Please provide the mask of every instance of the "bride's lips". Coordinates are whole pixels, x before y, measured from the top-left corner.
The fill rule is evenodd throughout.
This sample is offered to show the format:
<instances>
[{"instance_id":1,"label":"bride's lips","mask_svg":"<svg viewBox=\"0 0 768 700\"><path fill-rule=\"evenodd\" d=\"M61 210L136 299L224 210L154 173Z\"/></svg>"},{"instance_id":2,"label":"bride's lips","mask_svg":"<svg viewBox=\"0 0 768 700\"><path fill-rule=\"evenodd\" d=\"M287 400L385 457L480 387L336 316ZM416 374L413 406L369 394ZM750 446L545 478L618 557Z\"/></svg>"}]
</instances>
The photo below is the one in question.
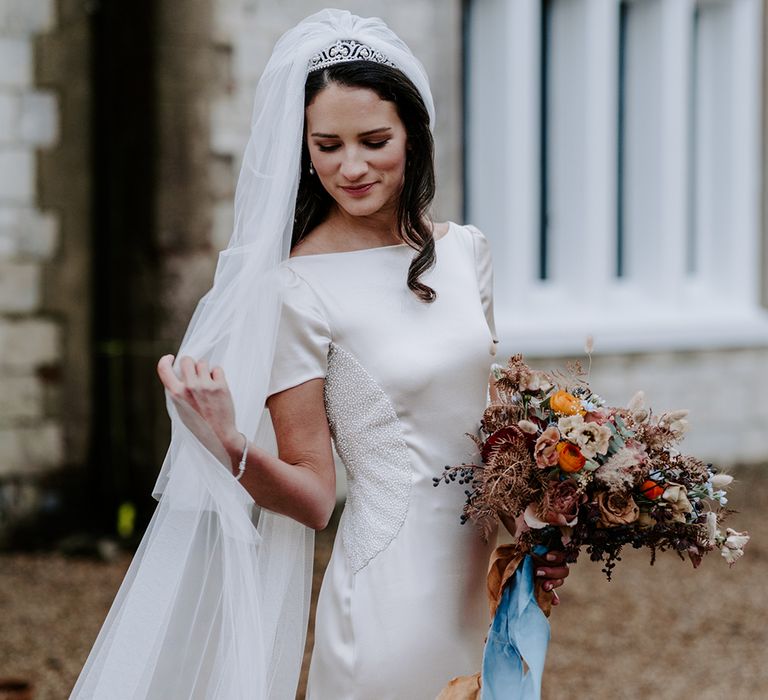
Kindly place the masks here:
<instances>
[{"instance_id":1,"label":"bride's lips","mask_svg":"<svg viewBox=\"0 0 768 700\"><path fill-rule=\"evenodd\" d=\"M363 196L369 192L376 183L367 183L367 184L355 186L340 186L345 192L351 196L356 197Z\"/></svg>"}]
</instances>

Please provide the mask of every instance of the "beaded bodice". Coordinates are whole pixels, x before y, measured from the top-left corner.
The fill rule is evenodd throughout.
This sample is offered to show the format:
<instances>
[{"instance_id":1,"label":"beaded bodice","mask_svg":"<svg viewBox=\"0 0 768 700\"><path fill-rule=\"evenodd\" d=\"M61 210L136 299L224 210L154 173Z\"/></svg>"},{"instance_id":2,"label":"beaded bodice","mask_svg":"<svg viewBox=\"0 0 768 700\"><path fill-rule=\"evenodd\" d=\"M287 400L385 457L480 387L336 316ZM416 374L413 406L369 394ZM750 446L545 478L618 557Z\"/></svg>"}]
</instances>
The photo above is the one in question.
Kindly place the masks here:
<instances>
[{"instance_id":1,"label":"beaded bodice","mask_svg":"<svg viewBox=\"0 0 768 700\"><path fill-rule=\"evenodd\" d=\"M336 449L346 467L348 490L347 501L341 524L346 553L353 569L356 573L395 538L407 515L412 476L407 447L403 437L399 419L387 395L355 357L341 346L330 343L325 389L325 406Z\"/></svg>"}]
</instances>

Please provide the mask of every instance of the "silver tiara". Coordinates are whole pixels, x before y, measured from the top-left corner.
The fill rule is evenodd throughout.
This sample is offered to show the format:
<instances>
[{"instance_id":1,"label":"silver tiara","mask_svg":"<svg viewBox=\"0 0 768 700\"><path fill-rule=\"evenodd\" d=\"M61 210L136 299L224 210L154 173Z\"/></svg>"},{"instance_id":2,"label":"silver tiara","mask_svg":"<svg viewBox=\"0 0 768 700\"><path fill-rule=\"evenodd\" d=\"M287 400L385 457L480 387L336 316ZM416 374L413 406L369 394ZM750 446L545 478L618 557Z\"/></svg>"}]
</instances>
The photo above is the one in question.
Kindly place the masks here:
<instances>
[{"instance_id":1,"label":"silver tiara","mask_svg":"<svg viewBox=\"0 0 768 700\"><path fill-rule=\"evenodd\" d=\"M362 60L376 62L397 68L396 64L379 51L371 47L351 39L337 41L329 47L316 54L310 59L308 70L310 72L340 63Z\"/></svg>"}]
</instances>

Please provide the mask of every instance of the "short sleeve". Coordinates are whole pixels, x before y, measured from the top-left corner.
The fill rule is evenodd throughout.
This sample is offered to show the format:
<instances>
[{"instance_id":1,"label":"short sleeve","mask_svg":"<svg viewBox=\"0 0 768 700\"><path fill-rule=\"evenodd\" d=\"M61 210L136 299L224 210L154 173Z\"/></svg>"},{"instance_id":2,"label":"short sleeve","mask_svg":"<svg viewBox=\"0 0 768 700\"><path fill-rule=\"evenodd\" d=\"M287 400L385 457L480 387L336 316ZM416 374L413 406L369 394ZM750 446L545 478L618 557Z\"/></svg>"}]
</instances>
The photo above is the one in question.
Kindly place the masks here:
<instances>
[{"instance_id":1,"label":"short sleeve","mask_svg":"<svg viewBox=\"0 0 768 700\"><path fill-rule=\"evenodd\" d=\"M474 226L468 224L466 227L472 234L477 279L483 308L487 322L494 344L499 342L495 324L493 304L493 269L490 245L485 235Z\"/></svg>"},{"instance_id":2,"label":"short sleeve","mask_svg":"<svg viewBox=\"0 0 768 700\"><path fill-rule=\"evenodd\" d=\"M312 379L326 377L327 359L331 338L329 326L317 295L307 282L288 266L284 266L281 273L282 308L269 387L268 396L298 385Z\"/></svg>"}]
</instances>

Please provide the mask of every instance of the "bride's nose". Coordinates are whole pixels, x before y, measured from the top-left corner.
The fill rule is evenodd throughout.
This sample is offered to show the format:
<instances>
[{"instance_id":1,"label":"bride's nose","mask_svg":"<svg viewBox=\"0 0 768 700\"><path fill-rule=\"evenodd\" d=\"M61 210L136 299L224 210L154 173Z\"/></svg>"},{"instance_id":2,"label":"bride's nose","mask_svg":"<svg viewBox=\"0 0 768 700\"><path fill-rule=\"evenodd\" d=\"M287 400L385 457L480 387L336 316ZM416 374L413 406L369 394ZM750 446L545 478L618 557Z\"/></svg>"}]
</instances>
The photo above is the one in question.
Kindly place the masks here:
<instances>
[{"instance_id":1,"label":"bride's nose","mask_svg":"<svg viewBox=\"0 0 768 700\"><path fill-rule=\"evenodd\" d=\"M344 178L352 182L358 180L366 174L368 170L368 165L363 155L358 151L349 151L345 156L341 164L340 172Z\"/></svg>"}]
</instances>

